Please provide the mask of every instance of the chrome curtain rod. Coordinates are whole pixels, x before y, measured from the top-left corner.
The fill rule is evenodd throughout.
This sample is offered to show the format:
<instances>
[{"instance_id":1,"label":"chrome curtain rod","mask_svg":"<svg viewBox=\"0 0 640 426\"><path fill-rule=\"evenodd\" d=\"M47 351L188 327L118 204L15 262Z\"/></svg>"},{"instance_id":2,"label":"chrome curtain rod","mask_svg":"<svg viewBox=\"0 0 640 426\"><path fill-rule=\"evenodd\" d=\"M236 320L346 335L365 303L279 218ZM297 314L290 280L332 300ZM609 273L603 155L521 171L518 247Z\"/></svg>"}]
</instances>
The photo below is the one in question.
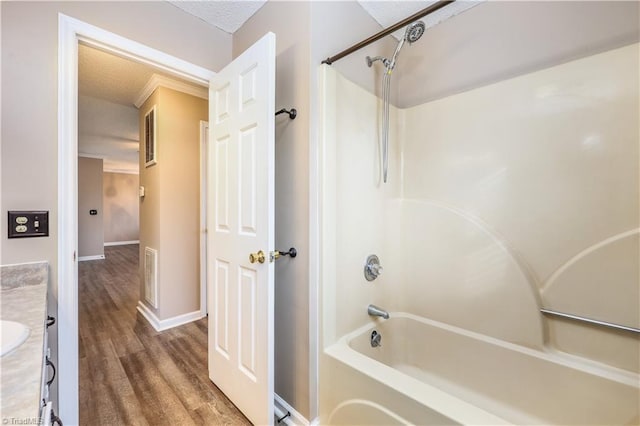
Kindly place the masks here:
<instances>
[{"instance_id":1,"label":"chrome curtain rod","mask_svg":"<svg viewBox=\"0 0 640 426\"><path fill-rule=\"evenodd\" d=\"M543 308L539 311L545 314L560 317L577 321L584 322L596 325L634 333L640 333L640 329L632 327L608 322L589 318L571 314L555 311Z\"/></svg>"},{"instance_id":2,"label":"chrome curtain rod","mask_svg":"<svg viewBox=\"0 0 640 426\"><path fill-rule=\"evenodd\" d=\"M322 63L330 65L334 62L390 34L416 20L432 13L454 2L456 0L441 0L427 7L389 27L366 39L356 44L341 52L322 61Z\"/></svg>"}]
</instances>

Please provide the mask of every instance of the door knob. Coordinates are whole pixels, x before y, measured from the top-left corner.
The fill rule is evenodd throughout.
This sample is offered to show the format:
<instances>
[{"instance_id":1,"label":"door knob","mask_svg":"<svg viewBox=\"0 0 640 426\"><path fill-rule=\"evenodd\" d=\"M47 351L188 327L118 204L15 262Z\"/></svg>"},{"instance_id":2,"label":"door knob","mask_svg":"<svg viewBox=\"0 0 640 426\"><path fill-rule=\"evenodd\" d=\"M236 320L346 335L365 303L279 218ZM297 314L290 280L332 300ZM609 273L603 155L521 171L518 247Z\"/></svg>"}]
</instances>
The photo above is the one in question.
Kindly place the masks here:
<instances>
[{"instance_id":1,"label":"door knob","mask_svg":"<svg viewBox=\"0 0 640 426\"><path fill-rule=\"evenodd\" d=\"M264 252L261 250L256 253L252 253L249 255L249 259L252 264L257 262L261 264L265 262L265 256Z\"/></svg>"}]
</instances>

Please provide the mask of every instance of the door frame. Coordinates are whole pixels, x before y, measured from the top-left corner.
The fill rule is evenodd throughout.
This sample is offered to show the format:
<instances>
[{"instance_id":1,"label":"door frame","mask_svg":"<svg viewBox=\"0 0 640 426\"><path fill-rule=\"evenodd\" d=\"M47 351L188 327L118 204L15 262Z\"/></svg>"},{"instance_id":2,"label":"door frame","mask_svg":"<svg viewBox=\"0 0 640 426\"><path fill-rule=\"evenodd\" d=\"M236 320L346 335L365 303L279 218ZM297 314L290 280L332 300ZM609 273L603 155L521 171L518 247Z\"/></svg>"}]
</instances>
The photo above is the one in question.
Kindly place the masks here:
<instances>
[{"instance_id":1,"label":"door frame","mask_svg":"<svg viewBox=\"0 0 640 426\"><path fill-rule=\"evenodd\" d=\"M79 424L79 394L78 292L77 251L78 247L77 172L78 139L77 135L78 47L79 42L118 56L158 68L187 80L208 87L211 79L215 76L214 72L186 61L66 15L58 13L58 203L57 220L58 240L57 244L58 354L58 388L60 417L68 424Z\"/></svg>"},{"instance_id":2,"label":"door frame","mask_svg":"<svg viewBox=\"0 0 640 426\"><path fill-rule=\"evenodd\" d=\"M207 241L208 237L207 218L207 194L208 146L209 122L201 120L200 123L200 213L200 284L200 313L203 317L208 314L207 299Z\"/></svg>"}]
</instances>

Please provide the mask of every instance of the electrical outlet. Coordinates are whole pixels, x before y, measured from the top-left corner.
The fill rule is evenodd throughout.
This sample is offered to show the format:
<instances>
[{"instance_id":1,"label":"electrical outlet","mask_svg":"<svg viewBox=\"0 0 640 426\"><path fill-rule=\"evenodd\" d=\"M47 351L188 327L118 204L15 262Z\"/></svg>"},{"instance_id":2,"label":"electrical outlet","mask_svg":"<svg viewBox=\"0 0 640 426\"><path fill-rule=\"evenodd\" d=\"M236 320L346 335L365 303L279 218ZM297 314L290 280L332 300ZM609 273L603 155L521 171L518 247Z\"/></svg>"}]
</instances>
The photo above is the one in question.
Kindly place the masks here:
<instances>
[{"instance_id":1,"label":"electrical outlet","mask_svg":"<svg viewBox=\"0 0 640 426\"><path fill-rule=\"evenodd\" d=\"M16 238L39 237L48 236L49 234L48 217L49 211L8 211L8 238Z\"/></svg>"}]
</instances>

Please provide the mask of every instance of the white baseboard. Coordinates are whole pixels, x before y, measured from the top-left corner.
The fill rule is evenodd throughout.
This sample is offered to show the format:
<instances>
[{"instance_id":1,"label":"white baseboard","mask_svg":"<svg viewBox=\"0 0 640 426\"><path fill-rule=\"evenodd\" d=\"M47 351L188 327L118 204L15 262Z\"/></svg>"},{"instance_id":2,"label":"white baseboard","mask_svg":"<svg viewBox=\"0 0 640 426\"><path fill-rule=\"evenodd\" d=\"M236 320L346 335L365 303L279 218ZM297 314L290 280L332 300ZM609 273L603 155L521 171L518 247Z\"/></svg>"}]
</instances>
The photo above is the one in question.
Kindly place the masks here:
<instances>
[{"instance_id":1,"label":"white baseboard","mask_svg":"<svg viewBox=\"0 0 640 426\"><path fill-rule=\"evenodd\" d=\"M124 245L139 244L139 240L131 240L129 241L122 241L108 242L104 242L104 246L115 246Z\"/></svg>"},{"instance_id":2,"label":"white baseboard","mask_svg":"<svg viewBox=\"0 0 640 426\"><path fill-rule=\"evenodd\" d=\"M180 315L166 319L160 320L146 305L139 301L138 304L137 309L156 331L162 331L195 321L204 317L200 310Z\"/></svg>"},{"instance_id":3,"label":"white baseboard","mask_svg":"<svg viewBox=\"0 0 640 426\"><path fill-rule=\"evenodd\" d=\"M103 254L104 255L85 256L80 256L78 257L78 261L82 261L99 260L105 259L105 255Z\"/></svg>"},{"instance_id":4,"label":"white baseboard","mask_svg":"<svg viewBox=\"0 0 640 426\"><path fill-rule=\"evenodd\" d=\"M274 411L277 418L283 418L287 413L291 414L281 421L279 425L304 426L311 426L308 420L294 409L283 399L278 395L274 393Z\"/></svg>"},{"instance_id":5,"label":"white baseboard","mask_svg":"<svg viewBox=\"0 0 640 426\"><path fill-rule=\"evenodd\" d=\"M142 315L152 326L156 331L160 331L160 321L150 309L139 300L137 307L137 309Z\"/></svg>"}]
</instances>

